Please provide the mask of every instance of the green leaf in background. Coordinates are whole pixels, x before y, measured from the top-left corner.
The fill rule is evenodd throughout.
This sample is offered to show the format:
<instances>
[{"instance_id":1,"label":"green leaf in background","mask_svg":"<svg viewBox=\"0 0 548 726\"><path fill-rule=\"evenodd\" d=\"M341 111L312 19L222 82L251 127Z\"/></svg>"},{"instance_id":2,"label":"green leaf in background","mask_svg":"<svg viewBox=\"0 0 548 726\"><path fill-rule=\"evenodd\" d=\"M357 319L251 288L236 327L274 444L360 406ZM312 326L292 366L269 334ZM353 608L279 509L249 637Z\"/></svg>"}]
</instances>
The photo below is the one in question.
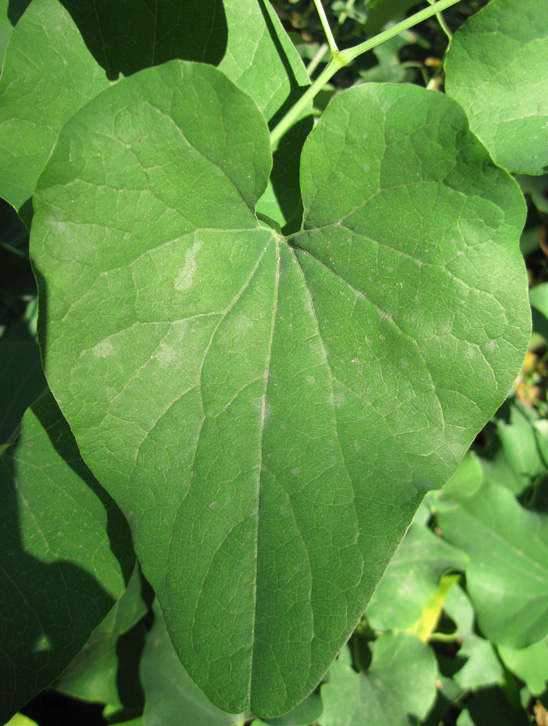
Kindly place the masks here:
<instances>
[{"instance_id":1,"label":"green leaf in background","mask_svg":"<svg viewBox=\"0 0 548 726\"><path fill-rule=\"evenodd\" d=\"M103 621L93 632L87 642L54 685L55 688L76 698L108 704L110 711L126 711L132 709L142 712L143 694L139 684L139 662L146 634L143 624L139 622L149 610L142 593L143 585L138 567L136 568L123 595Z\"/></svg>"},{"instance_id":2,"label":"green leaf in background","mask_svg":"<svg viewBox=\"0 0 548 726\"><path fill-rule=\"evenodd\" d=\"M337 96L304 146L302 175L305 229L287 240L258 224L253 210L266 185L271 161L266 123L253 101L211 66L174 62L126 78L82 109L65 127L38 186L31 248L40 287L46 374L90 466L116 499L129 520L139 560L161 603L171 636L187 670L215 703L227 711L250 710L269 718L291 710L313 690L353 628L427 489L440 486L452 473L474 437L504 399L518 369L530 333L526 281L518 244L524 209L517 185L493 164L467 127L463 111L446 97L409 86L365 85Z\"/></svg>"},{"instance_id":3,"label":"green leaf in background","mask_svg":"<svg viewBox=\"0 0 548 726\"><path fill-rule=\"evenodd\" d=\"M447 594L444 604L444 610L454 622L456 626L456 630L454 634L455 639L462 641L469 639L474 633L474 624L475 618L474 609L470 600L460 585L456 584Z\"/></svg>"},{"instance_id":4,"label":"green leaf in background","mask_svg":"<svg viewBox=\"0 0 548 726\"><path fill-rule=\"evenodd\" d=\"M517 176L516 178L524 194L529 194L534 204L539 212L548 213L548 174L541 176Z\"/></svg>"},{"instance_id":5,"label":"green leaf in background","mask_svg":"<svg viewBox=\"0 0 548 726\"><path fill-rule=\"evenodd\" d=\"M531 420L521 420L514 423L507 422L502 418L497 418L493 429L490 433L491 439L488 445L478 458L483 471L484 481L505 486L516 496L520 495L531 486L534 479L545 471L547 467L548 453L541 448L543 436L542 429L537 430L537 421ZM460 500L462 495L455 493L454 498Z\"/></svg>"},{"instance_id":6,"label":"green leaf in background","mask_svg":"<svg viewBox=\"0 0 548 726\"><path fill-rule=\"evenodd\" d=\"M380 31L386 24L390 20L400 15L404 15L409 9L418 4L418 0L367 0L366 4L367 12L367 18L365 28L369 35L374 35Z\"/></svg>"},{"instance_id":7,"label":"green leaf in background","mask_svg":"<svg viewBox=\"0 0 548 726\"><path fill-rule=\"evenodd\" d=\"M0 341L0 444L5 444L17 428L25 411L38 397L47 386L42 370L38 345L32 341Z\"/></svg>"},{"instance_id":8,"label":"green leaf in background","mask_svg":"<svg viewBox=\"0 0 548 726\"><path fill-rule=\"evenodd\" d=\"M546 689L548 678L548 637L528 647L521 649L516 649L505 646L499 646L498 651L500 656L507 668L527 684L533 696L541 696Z\"/></svg>"},{"instance_id":9,"label":"green leaf in background","mask_svg":"<svg viewBox=\"0 0 548 726\"><path fill-rule=\"evenodd\" d=\"M329 681L322 688L324 711L321 720L322 726L402 726L415 723L426 715L436 697L437 668L433 651L414 636L403 633L384 633L371 646L373 657L369 669L361 674L354 671L347 659L342 657L330 668Z\"/></svg>"},{"instance_id":10,"label":"green leaf in background","mask_svg":"<svg viewBox=\"0 0 548 726\"><path fill-rule=\"evenodd\" d=\"M435 592L442 575L450 569L465 570L468 563L468 555L445 542L426 527L419 524L413 524L389 565L371 600L366 612L367 618L371 627L377 630L394 629L404 630L412 626L420 617L424 607L429 599Z\"/></svg>"},{"instance_id":11,"label":"green leaf in background","mask_svg":"<svg viewBox=\"0 0 548 726\"><path fill-rule=\"evenodd\" d=\"M101 488L81 460L74 440L51 395L46 395L25 414L19 439L3 456L0 462L0 479L3 525L0 529L0 569L2 600L0 639L0 722L4 723L17 709L56 678L83 646L94 626L99 623L125 589L133 564L130 532L116 505Z\"/></svg>"},{"instance_id":12,"label":"green leaf in background","mask_svg":"<svg viewBox=\"0 0 548 726\"><path fill-rule=\"evenodd\" d=\"M439 496L457 499L473 495L482 485L484 476L482 466L479 459L473 451L468 451L454 474L444 486L440 493L433 493L427 496L425 502L436 501Z\"/></svg>"},{"instance_id":13,"label":"green leaf in background","mask_svg":"<svg viewBox=\"0 0 548 726\"><path fill-rule=\"evenodd\" d=\"M522 174L537 175L548 172L548 17L545 0L494 0L472 17L455 33L445 65L446 75L445 87L447 94L460 103L469 118L471 129L486 146L496 163L510 171Z\"/></svg>"},{"instance_id":14,"label":"green leaf in background","mask_svg":"<svg viewBox=\"0 0 548 726\"><path fill-rule=\"evenodd\" d=\"M143 718L143 726L181 726L181 724L198 724L202 726L230 726L234 724L242 724L251 714L241 714L237 715L226 713L220 710L209 701L183 668L171 642L160 607L156 604L154 608L154 623L147 639L141 663L141 681L145 692L146 702Z\"/></svg>"},{"instance_id":15,"label":"green leaf in background","mask_svg":"<svg viewBox=\"0 0 548 726\"><path fill-rule=\"evenodd\" d=\"M475 614L474 609L468 597L460 586L456 585L448 593L443 606L444 610L456 625L456 630L453 634L454 642L460 642L460 647L455 657L451 658L438 654L440 668L445 675L450 675L456 685L461 688L462 693L467 689L474 690L493 684L501 678L503 670L491 643L478 635L474 631Z\"/></svg>"},{"instance_id":16,"label":"green leaf in background","mask_svg":"<svg viewBox=\"0 0 548 726\"><path fill-rule=\"evenodd\" d=\"M35 721L32 720L22 714L16 713L5 726L38 726Z\"/></svg>"},{"instance_id":17,"label":"green leaf in background","mask_svg":"<svg viewBox=\"0 0 548 726\"><path fill-rule=\"evenodd\" d=\"M542 639L548 631L548 529L545 517L523 509L505 487L486 483L475 495L452 504L439 499L436 514L442 533L449 541L469 554L470 562L467 572L467 588L476 610L479 625L484 635L496 643L518 648L526 646Z\"/></svg>"},{"instance_id":18,"label":"green leaf in background","mask_svg":"<svg viewBox=\"0 0 548 726\"><path fill-rule=\"evenodd\" d=\"M499 688L491 687L474 693L472 700L467 701L463 710L456 721L457 726L501 726L527 726L531 723L525 712L512 706Z\"/></svg>"},{"instance_id":19,"label":"green leaf in background","mask_svg":"<svg viewBox=\"0 0 548 726\"><path fill-rule=\"evenodd\" d=\"M323 711L323 701L318 689L311 694L294 709L283 716L277 718L261 720L257 719L253 722L254 726L261 724L268 726L309 726L309 724L315 724L319 722Z\"/></svg>"},{"instance_id":20,"label":"green leaf in background","mask_svg":"<svg viewBox=\"0 0 548 726\"><path fill-rule=\"evenodd\" d=\"M0 195L16 207L28 225L31 215L29 201L39 176L63 125L79 109L112 83L141 69L178 58L216 64L240 87L251 95L268 120L274 122L295 102L309 82L303 64L270 4L263 0L240 0L224 4L211 0L191 0L185 2L182 16L180 0L163 0L152 13L146 0L111 2L107 0L34 0L13 32L0 82ZM280 142L277 165L264 209L281 222L293 215L298 205L298 158L308 123L305 119ZM264 82L265 68L270 81Z\"/></svg>"},{"instance_id":21,"label":"green leaf in background","mask_svg":"<svg viewBox=\"0 0 548 726\"><path fill-rule=\"evenodd\" d=\"M453 675L454 681L464 689L474 690L498 682L502 675L503 670L492 644L487 640L472 633L464 642L458 652L457 660L466 659L466 661Z\"/></svg>"},{"instance_id":22,"label":"green leaf in background","mask_svg":"<svg viewBox=\"0 0 548 726\"><path fill-rule=\"evenodd\" d=\"M532 308L533 330L542 335L548 341L548 283L541 283L531 288L529 293L531 308Z\"/></svg>"}]
</instances>

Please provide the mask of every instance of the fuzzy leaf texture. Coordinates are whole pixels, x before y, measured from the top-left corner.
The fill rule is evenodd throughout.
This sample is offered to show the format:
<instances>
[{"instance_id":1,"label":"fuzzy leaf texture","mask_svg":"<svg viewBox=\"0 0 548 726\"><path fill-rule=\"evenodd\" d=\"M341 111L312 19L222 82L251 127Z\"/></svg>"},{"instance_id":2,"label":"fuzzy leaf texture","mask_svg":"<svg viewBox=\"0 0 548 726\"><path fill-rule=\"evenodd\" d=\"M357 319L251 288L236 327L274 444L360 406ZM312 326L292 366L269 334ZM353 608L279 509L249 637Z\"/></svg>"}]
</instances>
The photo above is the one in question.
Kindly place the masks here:
<instances>
[{"instance_id":1,"label":"fuzzy leaf texture","mask_svg":"<svg viewBox=\"0 0 548 726\"><path fill-rule=\"evenodd\" d=\"M48 381L77 438L83 458L119 504L128 519L143 572L155 589L173 642L187 671L215 704L228 712L275 716L291 710L315 687L357 622L426 491L444 484L480 429L505 398L522 361L530 327L526 277L518 245L525 209L519 189L468 130L464 114L452 100L411 86L369 85L349 90L335 99L305 143L300 170L305 217L302 231L287 239L259 224L253 211L267 184L272 161L266 121L252 100L212 66L175 61L122 80L86 106L65 126L36 190L31 250L40 289L40 333Z\"/></svg>"}]
</instances>

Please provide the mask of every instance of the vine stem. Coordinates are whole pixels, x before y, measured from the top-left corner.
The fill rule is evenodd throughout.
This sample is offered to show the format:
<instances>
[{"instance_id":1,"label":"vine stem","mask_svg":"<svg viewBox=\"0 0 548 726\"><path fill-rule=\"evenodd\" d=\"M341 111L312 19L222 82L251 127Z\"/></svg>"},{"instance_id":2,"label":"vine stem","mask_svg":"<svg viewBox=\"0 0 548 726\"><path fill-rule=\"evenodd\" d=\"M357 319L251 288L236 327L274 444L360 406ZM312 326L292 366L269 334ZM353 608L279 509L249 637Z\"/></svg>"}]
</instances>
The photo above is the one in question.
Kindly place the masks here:
<instances>
[{"instance_id":1,"label":"vine stem","mask_svg":"<svg viewBox=\"0 0 548 726\"><path fill-rule=\"evenodd\" d=\"M330 48L331 56L338 52L338 48L322 4L322 0L313 0L317 11Z\"/></svg>"},{"instance_id":2,"label":"vine stem","mask_svg":"<svg viewBox=\"0 0 548 726\"><path fill-rule=\"evenodd\" d=\"M445 34L449 40L449 44L451 44L453 35L440 11L436 16L439 24L442 30ZM432 5L434 2L434 0L427 0Z\"/></svg>"},{"instance_id":3,"label":"vine stem","mask_svg":"<svg viewBox=\"0 0 548 726\"><path fill-rule=\"evenodd\" d=\"M354 47L339 51L332 52L330 61L317 78L271 132L271 145L274 146L285 133L294 123L309 103L337 72L354 61L359 56L427 19L456 4L459 0L439 0L433 4L368 40Z\"/></svg>"}]
</instances>

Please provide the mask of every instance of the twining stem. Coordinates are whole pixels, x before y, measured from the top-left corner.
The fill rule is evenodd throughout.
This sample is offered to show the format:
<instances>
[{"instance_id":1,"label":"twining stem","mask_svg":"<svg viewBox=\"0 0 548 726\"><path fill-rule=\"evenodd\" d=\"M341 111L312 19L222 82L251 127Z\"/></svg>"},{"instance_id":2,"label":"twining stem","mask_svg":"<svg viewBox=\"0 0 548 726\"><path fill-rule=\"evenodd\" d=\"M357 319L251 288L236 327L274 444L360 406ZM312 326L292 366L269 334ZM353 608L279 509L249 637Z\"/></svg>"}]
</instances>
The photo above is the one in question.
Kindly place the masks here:
<instances>
[{"instance_id":1,"label":"twining stem","mask_svg":"<svg viewBox=\"0 0 548 726\"><path fill-rule=\"evenodd\" d=\"M322 0L314 0L315 5L324 31L329 45L330 51L332 56L339 51L334 37L332 32L322 4Z\"/></svg>"},{"instance_id":2,"label":"twining stem","mask_svg":"<svg viewBox=\"0 0 548 726\"><path fill-rule=\"evenodd\" d=\"M441 28L449 40L449 44L451 44L453 35L440 11L435 15ZM427 0L432 5L435 0Z\"/></svg>"},{"instance_id":3,"label":"twining stem","mask_svg":"<svg viewBox=\"0 0 548 726\"><path fill-rule=\"evenodd\" d=\"M439 0L432 5L418 12L408 18L355 47L340 51L333 52L329 63L302 96L271 132L271 145L275 145L284 134L294 123L309 103L339 70L354 61L357 57L429 18L454 5L461 0Z\"/></svg>"}]
</instances>

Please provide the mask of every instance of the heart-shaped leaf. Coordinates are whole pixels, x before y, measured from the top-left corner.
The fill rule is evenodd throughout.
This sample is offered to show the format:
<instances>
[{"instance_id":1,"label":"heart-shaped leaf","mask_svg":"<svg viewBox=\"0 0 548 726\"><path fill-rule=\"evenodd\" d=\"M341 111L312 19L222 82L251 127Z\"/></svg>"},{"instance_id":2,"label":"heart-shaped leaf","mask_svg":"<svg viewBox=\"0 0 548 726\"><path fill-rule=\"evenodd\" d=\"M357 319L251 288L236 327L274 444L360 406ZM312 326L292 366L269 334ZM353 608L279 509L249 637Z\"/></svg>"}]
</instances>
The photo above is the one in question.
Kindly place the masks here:
<instances>
[{"instance_id":1,"label":"heart-shaped leaf","mask_svg":"<svg viewBox=\"0 0 548 726\"><path fill-rule=\"evenodd\" d=\"M266 185L271 161L266 123L253 101L211 66L173 62L122 81L81 110L65 127L38 186L31 247L41 295L41 333L47 377L79 441L83 456L126 513L143 570L158 595L172 639L188 672L222 710L274 716L290 710L315 687L353 628L427 489L444 484L475 435L504 399L521 363L530 328L525 275L518 244L525 209L517 185L494 164L470 132L463 112L450 99L409 86L361 86L336 97L304 147L302 177L306 227L288 240L259 224L253 210Z\"/></svg>"}]
</instances>

